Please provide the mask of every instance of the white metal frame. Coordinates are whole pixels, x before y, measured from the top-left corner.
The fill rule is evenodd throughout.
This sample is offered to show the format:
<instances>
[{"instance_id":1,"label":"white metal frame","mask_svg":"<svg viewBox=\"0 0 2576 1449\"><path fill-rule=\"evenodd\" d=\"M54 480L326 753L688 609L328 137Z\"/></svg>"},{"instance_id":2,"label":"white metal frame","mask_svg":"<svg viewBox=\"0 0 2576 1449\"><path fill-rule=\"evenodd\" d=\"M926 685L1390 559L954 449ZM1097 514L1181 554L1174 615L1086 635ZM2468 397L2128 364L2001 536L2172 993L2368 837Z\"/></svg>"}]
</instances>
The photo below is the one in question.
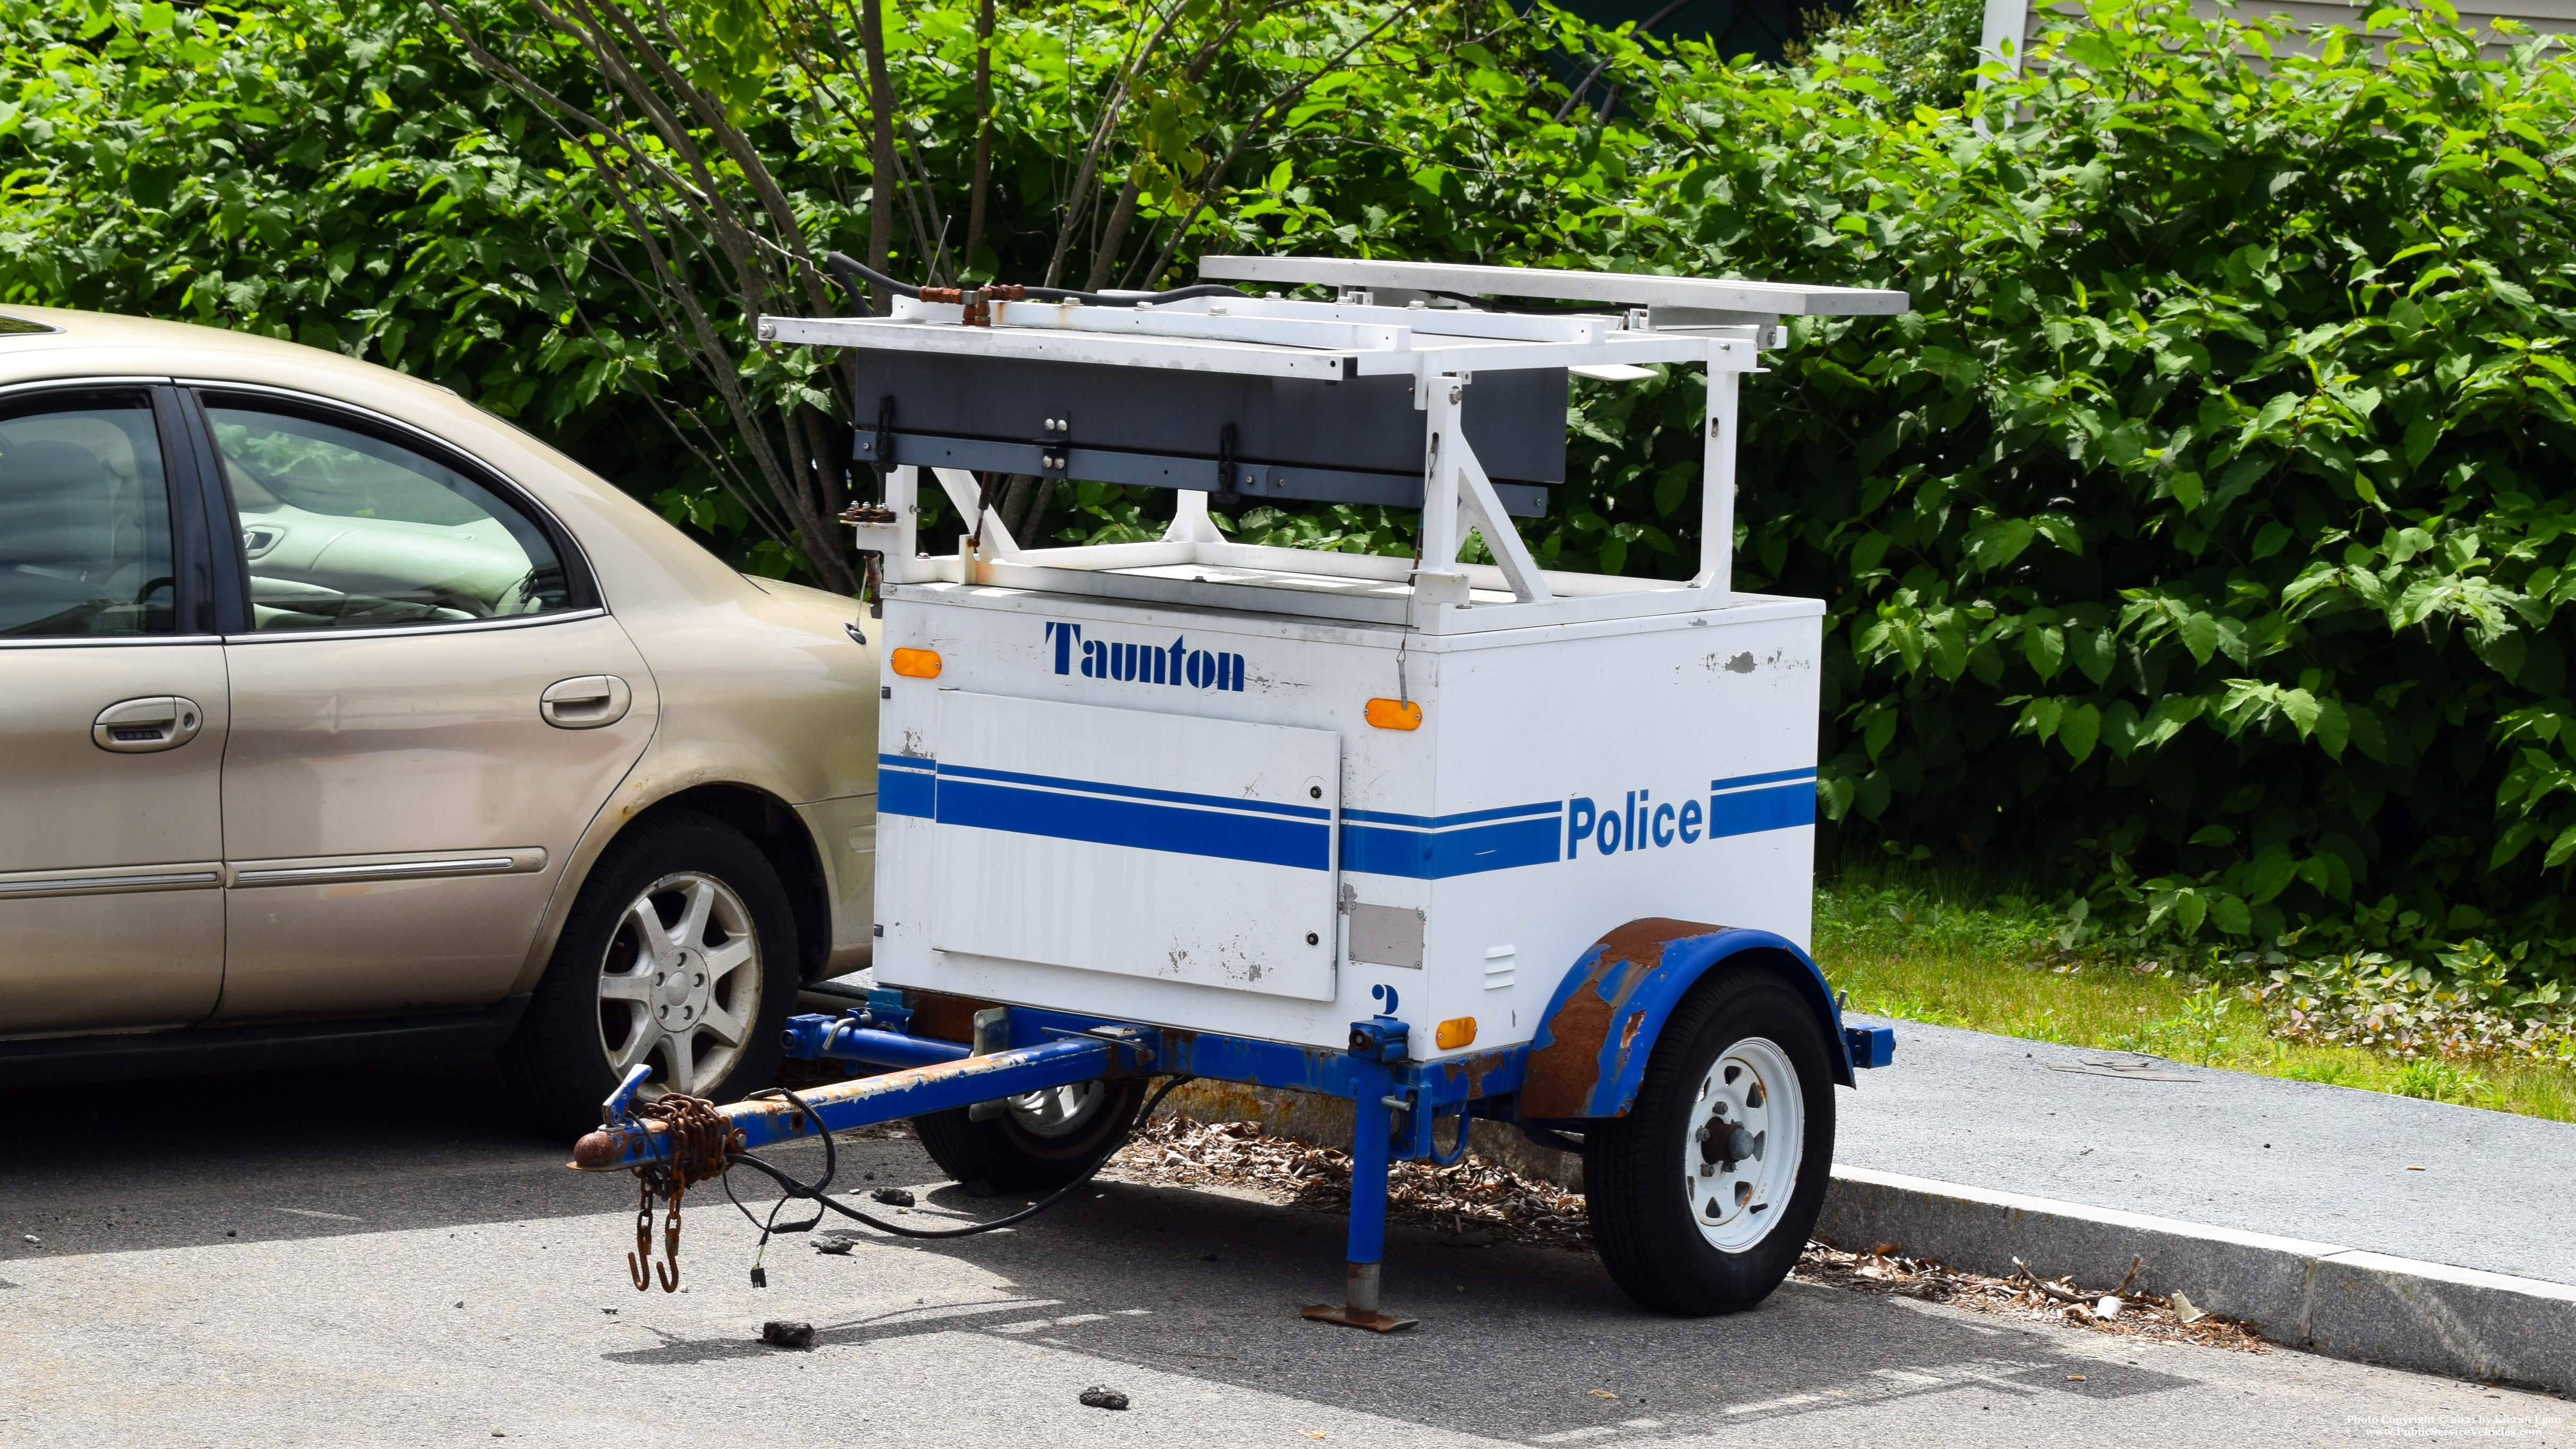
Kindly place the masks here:
<instances>
[{"instance_id":1,"label":"white metal frame","mask_svg":"<svg viewBox=\"0 0 2576 1449\"><path fill-rule=\"evenodd\" d=\"M1417 560L1246 545L1225 540L1208 517L1206 492L1181 491L1175 519L1159 542L1083 547L1025 548L989 513L962 529L955 554L926 557L919 551L919 468L892 469L884 501L896 520L856 526L858 549L882 553L888 585L945 581L1389 624L1442 635L1720 609L1730 604L1740 377L1759 370L1760 346L1779 344L1779 315L1888 315L1905 310L1904 293L1626 274L1308 258L1208 257L1204 277L1338 287L1338 300L1196 298L1169 304L992 303L992 326L964 327L962 306L899 299L889 318L761 318L763 341L1331 380L1404 374L1425 417L1425 490ZM1706 366L1701 559L1687 583L1542 570L1527 547L1461 429L1476 372L1562 367L1592 377L1640 378L1647 362ZM1622 304L1618 313L1525 314L1430 304L1435 293L1524 296ZM961 518L975 520L983 507L973 476L957 469L932 470ZM1469 530L1482 537L1495 565L1464 565L1459 558Z\"/></svg>"}]
</instances>

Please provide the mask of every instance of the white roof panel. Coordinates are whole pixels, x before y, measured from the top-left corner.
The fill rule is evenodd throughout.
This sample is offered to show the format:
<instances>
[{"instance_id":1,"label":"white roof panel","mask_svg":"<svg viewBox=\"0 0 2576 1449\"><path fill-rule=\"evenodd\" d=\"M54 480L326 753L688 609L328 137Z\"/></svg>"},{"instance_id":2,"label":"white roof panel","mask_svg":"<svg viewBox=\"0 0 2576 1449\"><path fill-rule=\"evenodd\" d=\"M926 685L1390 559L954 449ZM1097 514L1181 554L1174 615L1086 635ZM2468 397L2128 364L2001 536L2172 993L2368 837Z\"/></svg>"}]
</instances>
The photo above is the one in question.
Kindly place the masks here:
<instances>
[{"instance_id":1,"label":"white roof panel","mask_svg":"<svg viewBox=\"0 0 2576 1449\"><path fill-rule=\"evenodd\" d=\"M1898 291L1641 274L1362 259L1217 255L1201 257L1199 271L1202 279L1353 288L1388 288L1601 303L1619 306L1662 306L1769 315L1896 315L1908 310L1908 294Z\"/></svg>"}]
</instances>

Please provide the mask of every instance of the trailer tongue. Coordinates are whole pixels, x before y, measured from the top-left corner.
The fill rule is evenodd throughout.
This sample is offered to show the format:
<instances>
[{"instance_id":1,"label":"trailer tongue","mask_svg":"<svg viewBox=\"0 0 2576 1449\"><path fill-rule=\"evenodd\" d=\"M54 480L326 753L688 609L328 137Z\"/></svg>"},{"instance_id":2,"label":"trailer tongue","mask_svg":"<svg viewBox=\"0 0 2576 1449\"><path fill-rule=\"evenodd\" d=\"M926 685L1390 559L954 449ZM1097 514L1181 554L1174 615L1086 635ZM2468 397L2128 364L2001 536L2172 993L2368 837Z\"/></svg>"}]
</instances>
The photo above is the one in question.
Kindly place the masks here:
<instances>
[{"instance_id":1,"label":"trailer tongue","mask_svg":"<svg viewBox=\"0 0 2576 1449\"><path fill-rule=\"evenodd\" d=\"M1150 1080L1212 1079L1347 1099L1356 1122L1345 1297L1306 1316L1382 1330L1408 1325L1380 1307L1388 1163L1463 1156L1474 1117L1584 1151L1589 1208L1605 1265L1640 1302L1680 1314L1750 1307L1785 1277L1819 1208L1833 1145L1833 1088L1892 1052L1885 1028L1848 1028L1808 953L1822 605L1731 588L1738 385L1794 316L1900 313L1902 293L1664 277L1302 258L1207 257L1203 277L1336 291L1329 302L1200 286L1176 294L1033 297L1030 289L901 289L891 317L761 319L763 340L847 350L860 458L877 466L882 496L851 511L860 550L878 555L886 683L880 708L876 980L865 1007L790 1021L788 1054L865 1074L714 1109L640 1102L641 1075L623 1084L573 1165L640 1172L650 1206L773 1142L909 1117L947 1171L1053 1199L1088 1177L1130 1130ZM1638 381L1657 368L1705 371L1699 568L1682 582L1546 569L1513 527L1564 481L1567 376ZM1158 541L1025 547L991 509L993 474L1176 489L1175 518ZM1418 558L1240 544L1214 512L1275 499L1420 509ZM954 551L922 551L925 468L961 523ZM1501 311L1491 296L1613 304L1601 311ZM816 1209L872 1218L764 1165ZM1491 563L1462 563L1472 532Z\"/></svg>"}]
</instances>

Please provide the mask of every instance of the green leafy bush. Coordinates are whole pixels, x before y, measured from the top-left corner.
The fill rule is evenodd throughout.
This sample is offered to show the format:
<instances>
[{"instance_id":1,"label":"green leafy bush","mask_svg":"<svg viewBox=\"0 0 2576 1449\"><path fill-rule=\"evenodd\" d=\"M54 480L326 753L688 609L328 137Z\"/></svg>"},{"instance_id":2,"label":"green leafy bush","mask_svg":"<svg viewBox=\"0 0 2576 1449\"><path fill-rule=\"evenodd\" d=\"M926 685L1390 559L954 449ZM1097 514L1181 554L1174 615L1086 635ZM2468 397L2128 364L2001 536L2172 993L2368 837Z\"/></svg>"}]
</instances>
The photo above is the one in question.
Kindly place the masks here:
<instances>
[{"instance_id":1,"label":"green leafy bush","mask_svg":"<svg viewBox=\"0 0 2576 1449\"><path fill-rule=\"evenodd\" d=\"M1825 7L1806 12L1808 34L1847 53L1874 58L1886 67L1880 78L1888 92L1882 108L1895 115L1910 116L1918 106L1942 110L1959 105L1974 83L1984 14L1984 0L1863 0L1846 14Z\"/></svg>"},{"instance_id":2,"label":"green leafy bush","mask_svg":"<svg viewBox=\"0 0 2576 1449\"><path fill-rule=\"evenodd\" d=\"M2503 967L2518 992L2569 972L2559 898L2576 863L2576 702L2564 605L2576 591L2569 322L2576 316L2576 72L2537 42L2490 59L2439 3L2369 17L2390 39L2294 47L2279 23L2199 20L2178 0L2108 1L2035 47L2033 71L1943 107L1913 103L1886 51L1825 41L1800 65L1734 68L1711 54L1466 1L1420 12L1345 77L1318 86L1199 197L1170 182L1169 158L1222 153L1178 92L1118 144L1166 165L1139 193L1131 274L1195 213L1180 251L1256 248L1755 276L1907 289L1916 309L1899 320L1802 320L1747 391L1738 584L1829 601L1822 801L1842 848L1975 855L2075 891L2064 945L2114 934L2316 955L2351 949L2430 968L2465 935L2526 943ZM635 321L617 266L566 209L590 204L559 143L473 72L408 0L295 0L272 13L102 0L0 0L0 298L159 312L330 344L445 380L717 530L730 525L701 478L658 458L656 413L706 396ZM1578 388L1569 482L1530 533L1541 558L1566 566L1679 576L1696 556L1697 377ZM1004 29L997 145L993 272L1036 276L1075 119L1098 104L1093 63L1133 13L1089 3L1030 10ZM728 84L778 115L755 139L828 235L863 190L861 137L758 72ZM966 9L920 6L893 58L917 154L953 156L964 141ZM1367 510L1313 510L1232 520L1254 535L1401 552L1406 520ZM1247 66L1295 66L1393 12L1342 0L1266 16L1283 30ZM1167 497L1085 487L1057 499L1046 532L1152 531ZM1604 57L1623 101L1610 122L1556 121L1552 50Z\"/></svg>"},{"instance_id":3,"label":"green leafy bush","mask_svg":"<svg viewBox=\"0 0 2576 1449\"><path fill-rule=\"evenodd\" d=\"M668 270L709 299L717 332L749 333L736 276L666 199L651 220L658 258L601 179L592 137L570 138L475 65L426 0L296 0L176 7L153 0L0 0L0 301L139 312L301 340L429 376L549 437L760 573L813 572L783 529L764 537L761 498L726 489L725 416L712 384L641 295ZM1517 137L1573 138L1513 104L1544 85L1541 52L1580 21L1527 22L1493 0L1230 0L1188 7L1162 61L1125 72L1152 17L1106 0L1050 0L1001 10L993 42L990 213L972 256L962 257L975 138L976 5L905 4L887 38L904 186L895 270L921 276L1160 282L1204 245L1273 244L1283 238L1353 249L1422 209L1468 208L1492 225L1553 214L1554 193L1514 182L1501 210L1492 180L1530 170ZM868 117L797 64L847 65L853 7L725 4L690 12L706 31L696 83L743 125L799 221L821 246L867 251ZM620 116L621 99L576 49L509 0L460 0L461 21L507 53L532 82L590 114ZM1095 489L1059 496L1036 532L1151 530L1169 498ZM804 401L811 360L767 350L734 383ZM1347 547L1410 548L1383 513L1324 513L1315 520ZM1328 209L1302 173L1355 156ZM1096 122L1102 126L1098 167L1075 165ZM1101 122L1111 96L1124 92L1121 120ZM1306 522L1246 524L1296 534Z\"/></svg>"},{"instance_id":4,"label":"green leafy bush","mask_svg":"<svg viewBox=\"0 0 2576 1449\"><path fill-rule=\"evenodd\" d=\"M2438 12L2383 12L2397 39L2368 53L2340 36L2300 55L2275 24L2197 20L2180 4L2107 5L2039 47L2032 78L1994 85L1962 110L1880 119L1882 62L1823 46L1809 65L1779 74L1731 71L1686 52L1628 91L1639 109L1641 181L1617 255L1628 264L1907 288L1916 310L1895 322L1792 324L1800 343L1751 387L1740 548L1744 584L1830 600L1824 802L1852 844L1876 837L2035 862L2094 859L2093 922L2207 940L2371 928L2413 951L2508 916L2513 934L2552 940L2576 835L2576 706L2569 703L2571 387L2566 341L2576 295L2576 72L2539 43L2492 60ZM1690 515L1654 484L1685 457L1694 390L1679 380L1596 437L1584 506L1611 523L1670 531L1650 566L1678 572ZM2545 946L2518 969L2563 974L2563 948Z\"/></svg>"},{"instance_id":5,"label":"green leafy bush","mask_svg":"<svg viewBox=\"0 0 2576 1449\"><path fill-rule=\"evenodd\" d=\"M406 4L372 0L312 11L0 0L0 301L132 312L243 330L345 352L440 382L544 433L601 471L649 493L673 480L643 388L662 370L651 338L630 333L622 277L597 266L558 210L567 200L556 149Z\"/></svg>"}]
</instances>

